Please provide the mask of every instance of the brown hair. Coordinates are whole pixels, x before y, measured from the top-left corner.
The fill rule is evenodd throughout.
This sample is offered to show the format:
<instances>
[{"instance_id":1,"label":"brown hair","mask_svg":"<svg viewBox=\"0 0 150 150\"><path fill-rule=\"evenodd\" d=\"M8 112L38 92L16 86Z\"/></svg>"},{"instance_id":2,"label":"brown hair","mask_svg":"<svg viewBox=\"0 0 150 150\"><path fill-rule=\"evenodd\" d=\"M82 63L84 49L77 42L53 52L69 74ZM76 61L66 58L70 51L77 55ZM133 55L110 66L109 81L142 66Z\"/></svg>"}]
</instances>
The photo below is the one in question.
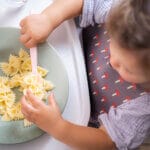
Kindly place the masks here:
<instances>
[{"instance_id":1,"label":"brown hair","mask_svg":"<svg viewBox=\"0 0 150 150\"><path fill-rule=\"evenodd\" d=\"M144 70L148 77L149 79L150 77L150 0L121 0L119 4L113 7L109 14L108 19L107 17L106 27L111 38L115 39L122 48L132 51L135 51L137 55L135 56L139 56L141 63L142 66Z\"/></svg>"}]
</instances>

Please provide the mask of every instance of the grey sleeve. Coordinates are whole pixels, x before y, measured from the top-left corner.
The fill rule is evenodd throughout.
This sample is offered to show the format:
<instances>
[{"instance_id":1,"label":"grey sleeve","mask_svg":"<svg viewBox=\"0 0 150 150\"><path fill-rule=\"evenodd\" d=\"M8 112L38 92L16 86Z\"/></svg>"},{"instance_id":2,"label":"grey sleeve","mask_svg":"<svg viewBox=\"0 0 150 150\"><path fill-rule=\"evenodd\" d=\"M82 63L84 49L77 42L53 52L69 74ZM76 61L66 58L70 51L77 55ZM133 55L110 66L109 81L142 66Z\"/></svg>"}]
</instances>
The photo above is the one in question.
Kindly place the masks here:
<instances>
[{"instance_id":1,"label":"grey sleeve","mask_svg":"<svg viewBox=\"0 0 150 150\"><path fill-rule=\"evenodd\" d=\"M115 142L116 146L119 150L129 150L137 148L144 140L145 138L150 136L150 95L148 94L135 99L121 105L116 108L111 108L108 114L103 114L99 116L100 121L102 122L112 140Z\"/></svg>"},{"instance_id":2,"label":"grey sleeve","mask_svg":"<svg viewBox=\"0 0 150 150\"><path fill-rule=\"evenodd\" d=\"M110 10L112 6L113 5L119 1L120 0L83 0L83 6L82 15L80 17L80 25L81 27L85 27L89 25L93 25L95 23L104 23L106 18L107 18L108 13Z\"/></svg>"}]
</instances>

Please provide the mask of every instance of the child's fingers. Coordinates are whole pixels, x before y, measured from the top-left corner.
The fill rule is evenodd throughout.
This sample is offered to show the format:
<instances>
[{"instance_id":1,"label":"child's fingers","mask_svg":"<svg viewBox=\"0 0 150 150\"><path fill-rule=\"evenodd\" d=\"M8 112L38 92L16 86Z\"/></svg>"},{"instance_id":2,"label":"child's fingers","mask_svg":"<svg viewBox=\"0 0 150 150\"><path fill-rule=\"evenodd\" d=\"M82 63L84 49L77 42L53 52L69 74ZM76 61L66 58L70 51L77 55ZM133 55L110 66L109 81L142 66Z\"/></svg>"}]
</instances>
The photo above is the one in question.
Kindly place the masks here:
<instances>
[{"instance_id":1,"label":"child's fingers","mask_svg":"<svg viewBox=\"0 0 150 150\"><path fill-rule=\"evenodd\" d=\"M25 34L26 32L26 28L23 26L20 31L21 34Z\"/></svg>"},{"instance_id":2,"label":"child's fingers","mask_svg":"<svg viewBox=\"0 0 150 150\"><path fill-rule=\"evenodd\" d=\"M50 93L49 97L48 95L48 101L50 105L55 106L56 106L56 102L54 98L54 94L53 93Z\"/></svg>"},{"instance_id":3,"label":"child's fingers","mask_svg":"<svg viewBox=\"0 0 150 150\"><path fill-rule=\"evenodd\" d=\"M31 115L31 112L32 114L35 110L26 100L24 95L21 100L21 110L23 114L27 117L30 115Z\"/></svg>"},{"instance_id":4,"label":"child's fingers","mask_svg":"<svg viewBox=\"0 0 150 150\"><path fill-rule=\"evenodd\" d=\"M22 19L20 22L20 26L23 27L25 23L26 18Z\"/></svg>"},{"instance_id":5,"label":"child's fingers","mask_svg":"<svg viewBox=\"0 0 150 150\"><path fill-rule=\"evenodd\" d=\"M26 96L29 101L31 102L32 106L36 108L41 107L42 103L42 101L41 101L36 97L32 94L30 90L27 90Z\"/></svg>"},{"instance_id":6,"label":"child's fingers","mask_svg":"<svg viewBox=\"0 0 150 150\"><path fill-rule=\"evenodd\" d=\"M36 44L34 40L32 39L28 40L25 44L25 45L27 48L31 48L35 46L36 46Z\"/></svg>"},{"instance_id":7,"label":"child's fingers","mask_svg":"<svg viewBox=\"0 0 150 150\"><path fill-rule=\"evenodd\" d=\"M30 36L27 34L22 34L20 38L20 41L24 43L26 43L30 40Z\"/></svg>"}]
</instances>

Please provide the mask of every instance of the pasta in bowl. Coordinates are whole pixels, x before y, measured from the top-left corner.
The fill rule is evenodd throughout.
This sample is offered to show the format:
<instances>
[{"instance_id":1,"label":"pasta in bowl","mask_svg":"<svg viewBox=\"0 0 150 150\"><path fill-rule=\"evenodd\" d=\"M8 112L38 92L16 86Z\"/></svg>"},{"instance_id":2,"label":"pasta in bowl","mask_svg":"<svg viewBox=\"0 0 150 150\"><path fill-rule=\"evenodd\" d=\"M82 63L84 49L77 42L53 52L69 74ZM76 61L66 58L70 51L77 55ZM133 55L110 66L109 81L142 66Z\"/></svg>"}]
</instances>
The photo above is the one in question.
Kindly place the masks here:
<instances>
[{"instance_id":1,"label":"pasta in bowl","mask_svg":"<svg viewBox=\"0 0 150 150\"><path fill-rule=\"evenodd\" d=\"M31 72L31 61L27 49L20 43L19 39L20 33L19 29L13 28L0 28L0 88L0 143L5 144L9 144L25 142L33 139L38 137L45 132L34 125L29 126L30 124L24 117L20 110L21 106L19 101L24 92L29 89L38 97L43 100L47 98L48 91L53 90L58 104L63 113L68 97L68 82L67 73L65 68L60 57L52 46L46 43L38 45L38 73L40 76L40 82L36 81L38 80Z\"/></svg>"}]
</instances>

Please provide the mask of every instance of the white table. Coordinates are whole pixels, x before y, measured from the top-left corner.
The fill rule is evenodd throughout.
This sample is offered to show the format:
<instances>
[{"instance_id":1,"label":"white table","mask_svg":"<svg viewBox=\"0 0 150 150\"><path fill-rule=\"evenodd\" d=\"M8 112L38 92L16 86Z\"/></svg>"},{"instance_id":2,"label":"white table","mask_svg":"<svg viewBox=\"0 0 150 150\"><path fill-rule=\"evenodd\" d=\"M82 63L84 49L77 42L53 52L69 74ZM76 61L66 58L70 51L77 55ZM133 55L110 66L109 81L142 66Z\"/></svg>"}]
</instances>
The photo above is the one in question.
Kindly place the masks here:
<instances>
[{"instance_id":1,"label":"white table","mask_svg":"<svg viewBox=\"0 0 150 150\"><path fill-rule=\"evenodd\" d=\"M63 115L64 118L76 124L87 125L90 113L90 109L89 96L87 80L86 74L85 67L84 59L76 27L73 20L70 20L65 22L61 25L52 33L48 39L48 42L56 48L62 59L66 68L68 74L69 82L69 97ZM5 5L7 0L0 0L0 26L4 26L19 27L19 22L24 16L28 15L30 10L32 9L32 12L37 13L41 12L49 3L50 5L50 0L28 0L24 5L16 7L16 6L12 7ZM67 150L72 149L64 144L58 141L52 137L46 134L44 134L38 138L29 142L20 144L6 145L0 144L0 150ZM16 0L11 0L14 1Z\"/></svg>"}]
</instances>

